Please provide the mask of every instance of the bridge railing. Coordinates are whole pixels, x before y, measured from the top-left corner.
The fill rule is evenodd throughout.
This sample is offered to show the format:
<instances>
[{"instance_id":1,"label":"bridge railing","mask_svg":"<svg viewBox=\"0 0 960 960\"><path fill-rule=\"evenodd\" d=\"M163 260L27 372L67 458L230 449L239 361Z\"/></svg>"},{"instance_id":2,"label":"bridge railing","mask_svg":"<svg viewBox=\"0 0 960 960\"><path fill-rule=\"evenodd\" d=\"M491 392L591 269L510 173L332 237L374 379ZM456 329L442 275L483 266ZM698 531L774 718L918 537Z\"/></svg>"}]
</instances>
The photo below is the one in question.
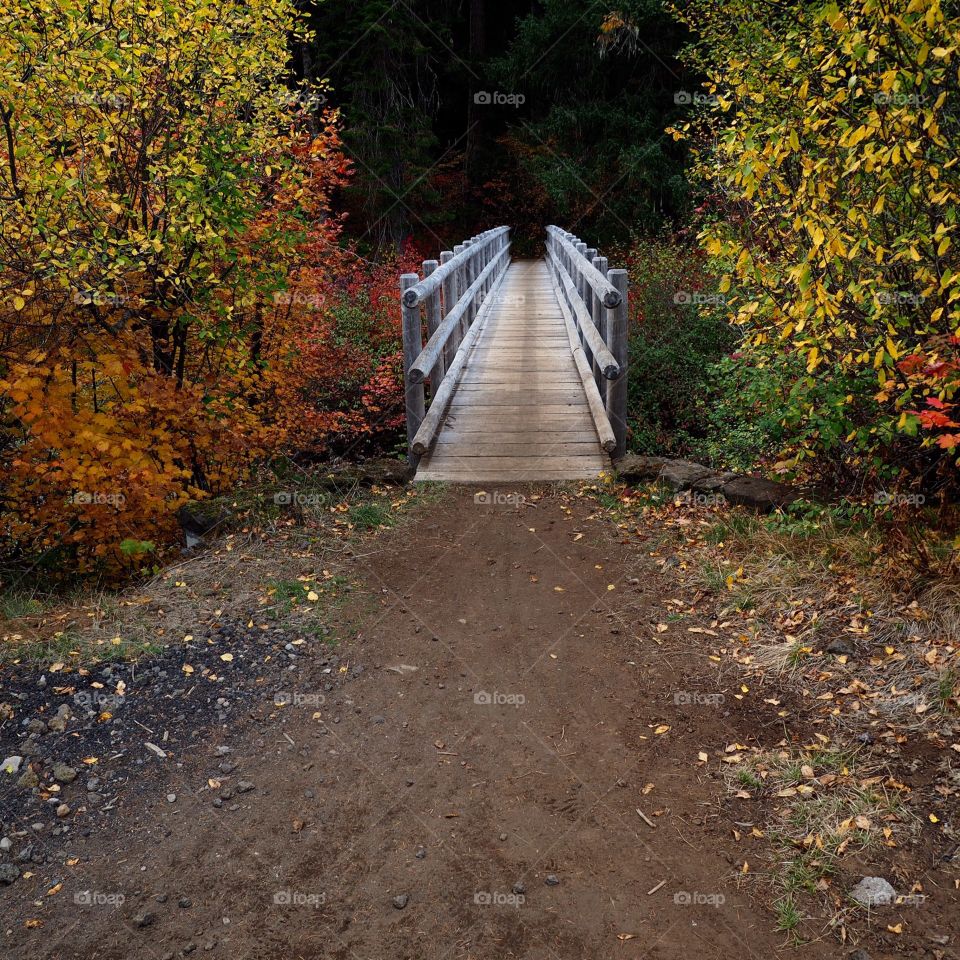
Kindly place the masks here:
<instances>
[{"instance_id":1,"label":"bridge railing","mask_svg":"<svg viewBox=\"0 0 960 960\"><path fill-rule=\"evenodd\" d=\"M573 234L552 225L547 227L546 253L551 275L571 338L574 355L603 445L616 459L626 453L627 384L628 284L626 269L608 269L608 260Z\"/></svg>"},{"instance_id":2,"label":"bridge railing","mask_svg":"<svg viewBox=\"0 0 960 960\"><path fill-rule=\"evenodd\" d=\"M440 426L444 410L454 389L466 355L479 330L477 322L488 307L490 295L502 280L510 261L509 227L501 226L486 231L441 254L440 261L424 260L422 267L423 278L414 272L400 277L406 416L409 458L414 464L429 447ZM425 382L430 384L430 408L427 412ZM424 319L426 323L426 344L424 340Z\"/></svg>"}]
</instances>

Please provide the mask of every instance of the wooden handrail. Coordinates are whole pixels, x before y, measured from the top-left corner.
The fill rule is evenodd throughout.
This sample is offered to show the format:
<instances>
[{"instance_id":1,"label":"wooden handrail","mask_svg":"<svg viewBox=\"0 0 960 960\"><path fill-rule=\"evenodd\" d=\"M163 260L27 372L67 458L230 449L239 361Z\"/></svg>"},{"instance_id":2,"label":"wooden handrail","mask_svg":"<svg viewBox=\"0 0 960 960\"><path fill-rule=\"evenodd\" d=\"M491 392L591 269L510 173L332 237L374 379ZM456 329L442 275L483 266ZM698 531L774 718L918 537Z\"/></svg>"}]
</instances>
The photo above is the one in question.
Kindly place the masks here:
<instances>
[{"instance_id":1,"label":"wooden handrail","mask_svg":"<svg viewBox=\"0 0 960 960\"><path fill-rule=\"evenodd\" d=\"M619 306L622 298L620 292L598 271L584 258L585 244L583 251L577 249L563 230L551 224L547 229L548 240L552 240L571 257L571 263L585 282L589 284L594 291L601 299L604 305L609 309Z\"/></svg>"},{"instance_id":2,"label":"wooden handrail","mask_svg":"<svg viewBox=\"0 0 960 960\"><path fill-rule=\"evenodd\" d=\"M446 277L470 261L478 258L496 240L509 232L509 226L501 226L484 232L469 241L470 246L444 263L432 273L403 292L403 306L412 307L424 302L429 295L440 287Z\"/></svg>"},{"instance_id":3,"label":"wooden handrail","mask_svg":"<svg viewBox=\"0 0 960 960\"><path fill-rule=\"evenodd\" d=\"M596 408L600 398L604 396L606 420L615 440L611 451L615 460L626 453L627 413L628 308L627 300L628 280L627 271L620 269L607 270L607 258L599 257L595 248L590 248L577 237L552 225L547 227L546 252L551 278L565 318L577 339L571 341L574 359L581 376L593 366L591 385L596 387L596 397L585 381L584 385L592 414L596 417ZM605 447L610 450L608 433L598 423L597 428Z\"/></svg>"},{"instance_id":4,"label":"wooden handrail","mask_svg":"<svg viewBox=\"0 0 960 960\"><path fill-rule=\"evenodd\" d=\"M443 251L439 260L423 261L423 278L414 273L401 276L400 290L404 359L404 378L409 458L414 465L429 443L462 369L465 355L479 333L474 321L484 316L487 298L503 278L510 263L509 227L503 226L482 232L451 251ZM429 376L431 403L427 413L424 381ZM423 342L423 320L421 308L426 315L428 329L426 346Z\"/></svg>"}]
</instances>

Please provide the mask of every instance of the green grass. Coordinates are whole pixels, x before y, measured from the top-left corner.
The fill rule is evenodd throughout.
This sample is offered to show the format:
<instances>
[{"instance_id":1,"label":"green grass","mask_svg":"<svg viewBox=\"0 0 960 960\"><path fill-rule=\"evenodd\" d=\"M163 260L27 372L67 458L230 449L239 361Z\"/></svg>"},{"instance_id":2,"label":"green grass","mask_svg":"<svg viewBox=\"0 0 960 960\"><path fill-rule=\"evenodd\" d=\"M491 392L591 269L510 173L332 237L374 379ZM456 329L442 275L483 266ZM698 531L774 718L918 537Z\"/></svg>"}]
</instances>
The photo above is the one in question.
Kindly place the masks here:
<instances>
[{"instance_id":1,"label":"green grass","mask_svg":"<svg viewBox=\"0 0 960 960\"><path fill-rule=\"evenodd\" d=\"M42 613L45 608L43 603L38 599L33 592L13 589L0 594L0 615L5 619L17 619Z\"/></svg>"},{"instance_id":2,"label":"green grass","mask_svg":"<svg viewBox=\"0 0 960 960\"><path fill-rule=\"evenodd\" d=\"M380 504L375 502L357 504L349 509L348 514L350 521L357 530L365 531L393 525L394 520L389 511Z\"/></svg>"},{"instance_id":3,"label":"green grass","mask_svg":"<svg viewBox=\"0 0 960 960\"><path fill-rule=\"evenodd\" d=\"M786 894L775 902L774 909L776 920L776 926L779 931L787 933L793 933L799 925L803 918L791 894Z\"/></svg>"}]
</instances>

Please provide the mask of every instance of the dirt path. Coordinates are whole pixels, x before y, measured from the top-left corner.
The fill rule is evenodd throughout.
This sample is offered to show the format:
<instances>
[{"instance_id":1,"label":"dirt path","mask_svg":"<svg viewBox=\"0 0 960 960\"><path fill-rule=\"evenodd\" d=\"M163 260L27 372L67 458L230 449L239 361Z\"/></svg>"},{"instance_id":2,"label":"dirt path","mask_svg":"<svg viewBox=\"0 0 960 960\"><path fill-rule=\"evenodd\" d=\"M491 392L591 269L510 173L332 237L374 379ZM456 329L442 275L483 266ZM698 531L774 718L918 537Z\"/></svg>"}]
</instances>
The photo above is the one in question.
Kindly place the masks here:
<instances>
[{"instance_id":1,"label":"dirt path","mask_svg":"<svg viewBox=\"0 0 960 960\"><path fill-rule=\"evenodd\" d=\"M4 954L13 958L170 958L193 954L242 958L408 958L415 960L466 958L747 958L844 956L833 943L786 948L767 913L736 883L745 852L717 815L718 784L697 751L718 752L751 724L731 697L726 708L676 705L678 691L718 689L706 652L691 650L673 663L650 638L663 613L664 584L653 562L625 554L610 524L590 519L589 502L549 497L523 507L476 505L470 493L452 493L408 523L359 546L351 566L370 600L358 636L342 649L347 684L333 687L318 665L291 672L290 707L253 710L243 729L211 730L196 753L170 759L169 782L152 797L126 801L110 834L76 838L62 893L45 897L46 873L4 890Z\"/></svg>"}]
</instances>

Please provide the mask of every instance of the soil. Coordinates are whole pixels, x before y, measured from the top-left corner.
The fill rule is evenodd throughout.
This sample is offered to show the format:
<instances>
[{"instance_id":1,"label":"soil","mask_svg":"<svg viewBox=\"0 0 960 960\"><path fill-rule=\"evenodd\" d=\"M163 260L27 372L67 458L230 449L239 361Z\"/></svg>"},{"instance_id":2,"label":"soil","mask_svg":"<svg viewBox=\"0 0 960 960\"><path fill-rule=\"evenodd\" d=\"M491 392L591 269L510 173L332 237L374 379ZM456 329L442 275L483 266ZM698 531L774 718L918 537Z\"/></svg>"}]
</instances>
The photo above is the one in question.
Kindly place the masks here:
<instances>
[{"instance_id":1,"label":"soil","mask_svg":"<svg viewBox=\"0 0 960 960\"><path fill-rule=\"evenodd\" d=\"M242 610L216 635L153 660L146 684L155 686L112 760L91 718L74 719L61 736L65 760L81 765L87 753L105 757L95 774L112 782L110 810L85 802L87 768L54 799L72 804L70 832L29 834L36 811L3 786L5 828L23 831L42 851L1 894L4 957L145 960L200 955L246 958L406 958L410 960L624 958L675 960L697 958L848 957L855 946L868 948L873 960L895 956L953 957L960 925L955 891L931 888L922 923L911 913L909 935L893 941L882 932L900 918L896 907L877 917L861 943L840 945L828 930L817 943L793 944L777 932L763 884L751 878L765 856L765 840L750 837L744 809L726 804L718 758L730 742L776 743L784 724L735 698L739 678L721 671L689 633L693 619L656 634L674 583L650 556L622 542L590 501L551 495L521 503L476 504L470 490L455 490L399 526L356 544L346 562L360 613L353 634L336 648L288 649L282 622L261 633ZM180 663L204 658L230 681L189 707ZM4 687L32 697L32 680L7 672ZM142 681L126 666L108 677L133 687Z\"/></svg>"}]
</instances>

